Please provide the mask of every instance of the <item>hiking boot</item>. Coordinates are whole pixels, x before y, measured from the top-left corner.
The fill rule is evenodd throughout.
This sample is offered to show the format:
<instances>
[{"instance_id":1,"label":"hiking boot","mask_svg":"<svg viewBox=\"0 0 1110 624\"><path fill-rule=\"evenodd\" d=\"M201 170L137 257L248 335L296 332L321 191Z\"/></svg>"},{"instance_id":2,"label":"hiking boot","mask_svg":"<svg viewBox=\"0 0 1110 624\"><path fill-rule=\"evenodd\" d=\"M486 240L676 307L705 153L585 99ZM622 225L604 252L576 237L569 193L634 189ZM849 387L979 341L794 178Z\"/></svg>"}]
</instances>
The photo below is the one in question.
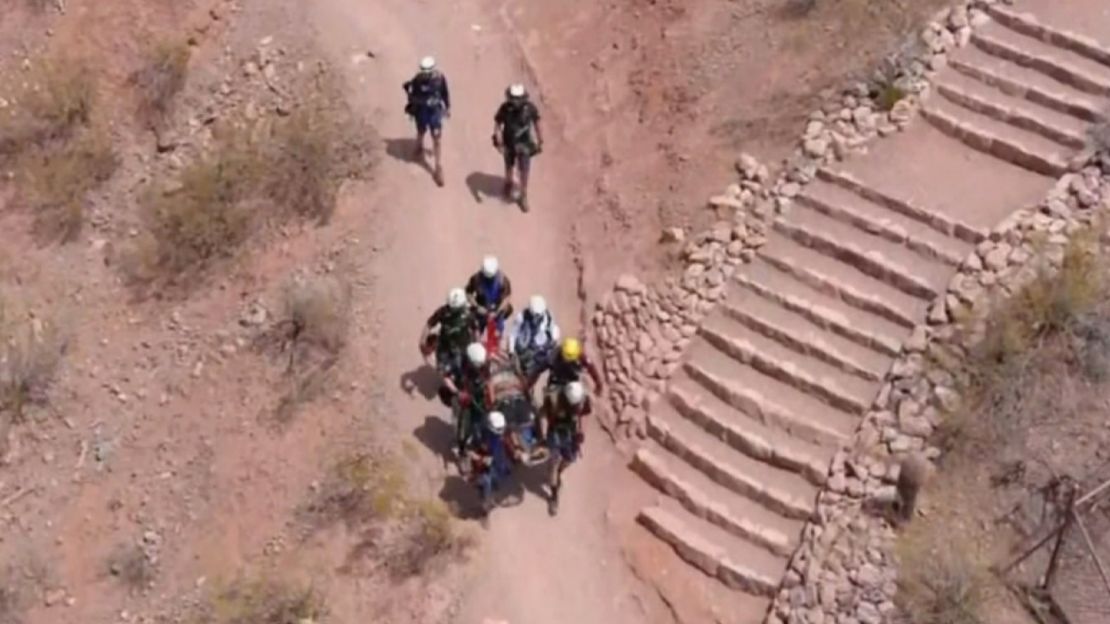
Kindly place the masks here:
<instances>
[{"instance_id":1,"label":"hiking boot","mask_svg":"<svg viewBox=\"0 0 1110 624\"><path fill-rule=\"evenodd\" d=\"M524 192L521 192L519 199L519 205L522 212L527 213L529 210L529 206L527 196Z\"/></svg>"},{"instance_id":2,"label":"hiking boot","mask_svg":"<svg viewBox=\"0 0 1110 624\"><path fill-rule=\"evenodd\" d=\"M437 166L433 174L433 178L436 183L439 187L443 187L445 183L444 180L444 175L442 167Z\"/></svg>"}]
</instances>

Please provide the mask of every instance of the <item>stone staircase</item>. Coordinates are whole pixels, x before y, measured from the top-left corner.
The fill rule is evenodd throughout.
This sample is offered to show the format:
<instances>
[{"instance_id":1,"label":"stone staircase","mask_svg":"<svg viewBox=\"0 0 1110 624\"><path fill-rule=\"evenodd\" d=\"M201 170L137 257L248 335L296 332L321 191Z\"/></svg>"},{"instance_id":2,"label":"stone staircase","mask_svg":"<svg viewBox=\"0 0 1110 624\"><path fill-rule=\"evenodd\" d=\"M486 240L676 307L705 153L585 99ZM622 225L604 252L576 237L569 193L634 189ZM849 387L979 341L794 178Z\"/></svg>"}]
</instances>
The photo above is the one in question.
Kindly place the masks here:
<instances>
[{"instance_id":1,"label":"stone staircase","mask_svg":"<svg viewBox=\"0 0 1110 624\"><path fill-rule=\"evenodd\" d=\"M838 168L823 168L776 221L755 260L737 269L723 301L703 323L663 397L648 414L648 441L635 453L632 468L661 493L653 504L640 511L639 521L693 567L753 599L751 613L736 613L734 623L761 622L807 522L811 518L833 454L851 438L895 357L959 265L1003 215L1041 199L1084 143L1089 123L1101 119L1110 95L1110 48L1044 25L1009 8L993 7L991 23L981 26L938 75L918 121L899 138L907 146L897 156L909 160L913 173L905 180L883 180L885 153L877 149ZM982 194L964 201L948 188L982 188Z\"/></svg>"}]
</instances>

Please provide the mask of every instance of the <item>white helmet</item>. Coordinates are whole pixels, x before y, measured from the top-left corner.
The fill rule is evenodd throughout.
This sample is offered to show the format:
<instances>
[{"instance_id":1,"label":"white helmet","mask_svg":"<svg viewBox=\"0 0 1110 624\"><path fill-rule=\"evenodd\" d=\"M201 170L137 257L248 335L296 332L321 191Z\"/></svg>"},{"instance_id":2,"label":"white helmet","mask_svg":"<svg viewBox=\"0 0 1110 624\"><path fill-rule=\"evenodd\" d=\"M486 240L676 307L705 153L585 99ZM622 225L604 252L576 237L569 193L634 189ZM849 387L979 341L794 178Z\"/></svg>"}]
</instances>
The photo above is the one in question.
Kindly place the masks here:
<instances>
[{"instance_id":1,"label":"white helmet","mask_svg":"<svg viewBox=\"0 0 1110 624\"><path fill-rule=\"evenodd\" d=\"M480 366L486 363L487 353L485 348L481 343L475 342L467 346L466 351L466 355L470 363L475 366Z\"/></svg>"},{"instance_id":2,"label":"white helmet","mask_svg":"<svg viewBox=\"0 0 1110 624\"><path fill-rule=\"evenodd\" d=\"M518 83L514 83L508 87L507 91L507 95L512 98L522 98L526 96L527 92L523 84Z\"/></svg>"},{"instance_id":3,"label":"white helmet","mask_svg":"<svg viewBox=\"0 0 1110 624\"><path fill-rule=\"evenodd\" d=\"M488 255L483 258L481 270L483 275L488 278L494 277L497 273L499 269L499 263L497 258L492 255Z\"/></svg>"},{"instance_id":4,"label":"white helmet","mask_svg":"<svg viewBox=\"0 0 1110 624\"><path fill-rule=\"evenodd\" d=\"M504 414L498 411L493 411L488 414L488 426L491 431L497 434L501 434L506 429L506 418Z\"/></svg>"},{"instance_id":5,"label":"white helmet","mask_svg":"<svg viewBox=\"0 0 1110 624\"><path fill-rule=\"evenodd\" d=\"M419 67L423 71L430 71L436 67L436 61L434 57L430 56L426 56L421 59Z\"/></svg>"},{"instance_id":6,"label":"white helmet","mask_svg":"<svg viewBox=\"0 0 1110 624\"><path fill-rule=\"evenodd\" d=\"M466 305L467 300L465 292L462 288L452 288L449 292L447 298L447 305L452 309L459 309Z\"/></svg>"},{"instance_id":7,"label":"white helmet","mask_svg":"<svg viewBox=\"0 0 1110 624\"><path fill-rule=\"evenodd\" d=\"M547 304L544 298L539 295L534 295L530 298L528 310L535 316L543 316L547 311Z\"/></svg>"},{"instance_id":8,"label":"white helmet","mask_svg":"<svg viewBox=\"0 0 1110 624\"><path fill-rule=\"evenodd\" d=\"M573 406L578 406L585 400L585 389L582 383L577 381L574 381L567 384L564 391L567 401Z\"/></svg>"}]
</instances>

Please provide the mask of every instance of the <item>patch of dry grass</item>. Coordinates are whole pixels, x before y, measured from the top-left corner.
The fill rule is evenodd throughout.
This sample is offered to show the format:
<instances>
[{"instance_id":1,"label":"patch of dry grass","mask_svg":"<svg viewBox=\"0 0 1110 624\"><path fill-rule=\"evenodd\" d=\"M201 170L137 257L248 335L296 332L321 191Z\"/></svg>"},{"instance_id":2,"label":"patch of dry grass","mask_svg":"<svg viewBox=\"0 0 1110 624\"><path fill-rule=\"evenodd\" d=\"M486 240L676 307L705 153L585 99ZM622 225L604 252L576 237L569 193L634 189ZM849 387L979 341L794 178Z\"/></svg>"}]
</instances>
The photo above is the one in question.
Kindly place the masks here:
<instances>
[{"instance_id":1,"label":"patch of dry grass","mask_svg":"<svg viewBox=\"0 0 1110 624\"><path fill-rule=\"evenodd\" d=\"M886 112L893 110L896 104L907 96L907 92L893 82L886 82L880 84L877 88L876 95L874 99L879 110Z\"/></svg>"},{"instance_id":2,"label":"patch of dry grass","mask_svg":"<svg viewBox=\"0 0 1110 624\"><path fill-rule=\"evenodd\" d=\"M899 545L900 574L896 601L900 609L909 615L909 621L915 624L983 624L988 602L988 572L986 567L974 558L974 549L956 546L951 535L941 535L925 530L917 530L903 537Z\"/></svg>"},{"instance_id":3,"label":"patch of dry grass","mask_svg":"<svg viewBox=\"0 0 1110 624\"><path fill-rule=\"evenodd\" d=\"M339 91L302 92L298 107L287 117L268 118L255 122L230 123L218 133L219 138L209 153L187 167L176 182L150 191L144 206L148 233L132 255L131 273L139 282L164 281L186 285L195 281L218 259L234 256L249 237L265 227L299 219L325 224L332 215L343 180L368 174L368 135L356 124Z\"/></svg>"},{"instance_id":4,"label":"patch of dry grass","mask_svg":"<svg viewBox=\"0 0 1110 624\"><path fill-rule=\"evenodd\" d=\"M334 211L339 183L345 175L339 146L344 139L343 133L351 131L334 110L317 99L274 126L272 135L265 145L268 174L263 182L264 191L272 202L301 217L321 224L329 221Z\"/></svg>"},{"instance_id":5,"label":"patch of dry grass","mask_svg":"<svg viewBox=\"0 0 1110 624\"><path fill-rule=\"evenodd\" d=\"M64 349L64 341L57 323L53 320L33 313L29 307L13 295L0 292L0 413L7 413L14 422L22 422L25 418L25 411L28 406L45 402L47 389L53 380Z\"/></svg>"},{"instance_id":6,"label":"patch of dry grass","mask_svg":"<svg viewBox=\"0 0 1110 624\"><path fill-rule=\"evenodd\" d=\"M186 82L190 50L185 41L168 40L157 43L147 50L143 65L131 76L131 82L136 89L139 99L139 117L152 126L156 126L164 122L171 109L172 103L177 94L181 92Z\"/></svg>"},{"instance_id":7,"label":"patch of dry grass","mask_svg":"<svg viewBox=\"0 0 1110 624\"><path fill-rule=\"evenodd\" d=\"M325 598L314 587L273 579L239 580L212 598L208 607L208 617L203 621L207 624L301 624L318 621L328 612Z\"/></svg>"},{"instance_id":8,"label":"patch of dry grass","mask_svg":"<svg viewBox=\"0 0 1110 624\"><path fill-rule=\"evenodd\" d=\"M341 568L349 573L359 570L382 570L392 578L398 580L425 573L438 563L452 560L464 555L475 543L473 536L460 529L447 505L438 500L414 498L409 495L401 466L392 455L361 453L342 458L335 465L318 493L305 509L305 517L312 526L323 527L340 521L350 530L362 535Z\"/></svg>"},{"instance_id":9,"label":"patch of dry grass","mask_svg":"<svg viewBox=\"0 0 1110 624\"><path fill-rule=\"evenodd\" d=\"M84 206L88 193L111 177L118 165L108 132L92 122L97 90L94 75L84 63L66 59L45 60L34 69L27 88L18 95L10 113L0 117L0 165L10 167L16 175L17 201L34 211L37 234L48 239L70 240L76 236L84 219Z\"/></svg>"},{"instance_id":10,"label":"patch of dry grass","mask_svg":"<svg viewBox=\"0 0 1110 624\"><path fill-rule=\"evenodd\" d=\"M972 348L962 371L964 405L955 414L948 414L939 431L944 448L973 455L985 445L995 445L1022 431L1027 419L1042 412L1051 413L1063 380L1069 377L1090 378L1097 375L1103 361L1091 347L1100 345L1098 327L1110 326L1110 311L1098 309L1107 298L1105 260L1091 235L1082 232L1074 237L1065 252L1061 267L1055 272L1042 271L1028 284L994 309L983 327L975 328L975 321L965 330L981 337Z\"/></svg>"},{"instance_id":11,"label":"patch of dry grass","mask_svg":"<svg viewBox=\"0 0 1110 624\"><path fill-rule=\"evenodd\" d=\"M46 147L49 142L68 139L78 128L89 124L95 103L96 87L93 75L83 63L67 59L43 60L35 67L26 87L17 97L10 111L0 119L0 159L15 157L29 149Z\"/></svg>"},{"instance_id":12,"label":"patch of dry grass","mask_svg":"<svg viewBox=\"0 0 1110 624\"><path fill-rule=\"evenodd\" d=\"M231 256L250 234L255 217L251 206L246 203L254 189L259 170L263 165L249 147L237 142L240 134L226 141L211 154L187 166L180 176L178 184L149 191L142 210L147 233L133 250L130 267L133 276L143 281L149 281L164 277L171 282L187 280L205 269L213 261Z\"/></svg>"},{"instance_id":13,"label":"patch of dry grass","mask_svg":"<svg viewBox=\"0 0 1110 624\"><path fill-rule=\"evenodd\" d=\"M261 347L286 353L285 377L282 382L287 388L275 411L275 419L278 425L288 424L302 405L313 400L324 392L333 379L339 357L347 343L351 317L351 295L348 283L335 275L296 274L284 287L282 299L282 309L272 329L259 338Z\"/></svg>"},{"instance_id":14,"label":"patch of dry grass","mask_svg":"<svg viewBox=\"0 0 1110 624\"><path fill-rule=\"evenodd\" d=\"M1054 271L1047 268L1047 254L1033 260L1043 267L1010 296L968 316L960 330L972 345L965 361L952 360L939 368L955 375L963 402L945 414L935 442L942 450L937 477L926 489L925 515L914 520L900 537L901 573L898 602L914 624L969 624L1026 621L1021 605L1007 586L1035 583L1045 562L1027 562L1028 570L1014 569L1004 577L987 573L988 566L1011 560L1051 520L1035 511L1043 484L1061 474L1083 474L1084 465L1103 463L1093 455L1105 423L1105 376L1110 356L1110 294L1106 277L1106 256L1093 232L1104 231L1104 224L1096 224L1090 231L1075 234Z\"/></svg>"},{"instance_id":15,"label":"patch of dry grass","mask_svg":"<svg viewBox=\"0 0 1110 624\"><path fill-rule=\"evenodd\" d=\"M385 566L394 578L405 578L424 574L437 562L450 560L461 556L474 545L473 537L459 530L449 508L441 500L422 500L409 502L405 510L402 523L406 528L387 552Z\"/></svg>"},{"instance_id":16,"label":"patch of dry grass","mask_svg":"<svg viewBox=\"0 0 1110 624\"><path fill-rule=\"evenodd\" d=\"M357 526L366 522L393 518L405 504L406 482L398 464L390 458L375 456L366 452L340 458L333 466L316 499L305 509L314 524L325 525L340 521L350 526Z\"/></svg>"},{"instance_id":17,"label":"patch of dry grass","mask_svg":"<svg viewBox=\"0 0 1110 624\"><path fill-rule=\"evenodd\" d=\"M20 184L24 203L35 212L36 233L43 239L71 241L78 235L84 222L84 210L88 193L110 178L118 166L119 162L106 131L89 129L69 141L64 149L41 149L28 151L23 159L20 174Z\"/></svg>"},{"instance_id":18,"label":"patch of dry grass","mask_svg":"<svg viewBox=\"0 0 1110 624\"><path fill-rule=\"evenodd\" d=\"M350 323L351 294L347 284L332 275L315 275L306 277L298 276L287 285L283 299L284 321L288 328L288 338L295 348L303 346L317 347L333 358L346 346Z\"/></svg>"}]
</instances>

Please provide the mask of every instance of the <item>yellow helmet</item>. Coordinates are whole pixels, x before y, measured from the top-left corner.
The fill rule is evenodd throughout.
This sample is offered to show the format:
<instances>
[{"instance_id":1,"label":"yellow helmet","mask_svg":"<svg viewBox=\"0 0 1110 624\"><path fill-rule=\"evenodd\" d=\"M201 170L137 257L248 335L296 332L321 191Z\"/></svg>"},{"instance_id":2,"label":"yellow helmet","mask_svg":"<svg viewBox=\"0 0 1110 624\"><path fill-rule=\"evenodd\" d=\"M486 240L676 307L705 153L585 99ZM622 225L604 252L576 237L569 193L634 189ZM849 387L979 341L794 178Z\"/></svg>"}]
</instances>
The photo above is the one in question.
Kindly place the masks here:
<instances>
[{"instance_id":1,"label":"yellow helmet","mask_svg":"<svg viewBox=\"0 0 1110 624\"><path fill-rule=\"evenodd\" d=\"M575 338L566 338L562 344L562 358L573 363L580 358L582 351L581 343Z\"/></svg>"}]
</instances>

